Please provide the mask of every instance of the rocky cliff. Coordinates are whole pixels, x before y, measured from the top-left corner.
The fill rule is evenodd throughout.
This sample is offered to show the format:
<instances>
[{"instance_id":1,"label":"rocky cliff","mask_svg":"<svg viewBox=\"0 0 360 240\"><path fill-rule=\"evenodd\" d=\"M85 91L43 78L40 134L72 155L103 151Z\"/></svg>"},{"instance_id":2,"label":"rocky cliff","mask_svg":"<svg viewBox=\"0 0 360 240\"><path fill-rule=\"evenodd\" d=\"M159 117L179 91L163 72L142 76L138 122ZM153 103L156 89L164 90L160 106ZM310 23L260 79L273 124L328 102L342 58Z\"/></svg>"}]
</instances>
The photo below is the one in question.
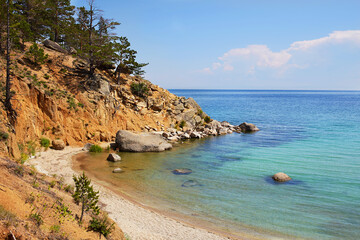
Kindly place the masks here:
<instances>
[{"instance_id":1,"label":"rocky cliff","mask_svg":"<svg viewBox=\"0 0 360 240\"><path fill-rule=\"evenodd\" d=\"M0 127L0 132L10 134L7 138L0 141L0 152L9 153L16 158L20 157L21 148L28 143L44 137L51 139L63 139L67 145L81 145L87 142L113 141L117 130L148 131L162 131L167 132L168 128L186 131L204 125L204 119L209 118L192 98L179 97L160 87L140 77L122 75L122 81L118 84L112 71L103 71L97 70L94 77L89 78L87 74L87 62L66 53L63 53L41 46L49 56L45 64L37 66L30 62L24 53L14 52L12 56L13 69L12 74L13 84L11 89L15 92L13 104L19 116L14 127L9 124L5 111L1 108ZM131 85L144 84L148 90L147 94L141 97L134 93ZM5 81L5 59L1 57L0 62L1 80Z\"/></svg>"}]
</instances>

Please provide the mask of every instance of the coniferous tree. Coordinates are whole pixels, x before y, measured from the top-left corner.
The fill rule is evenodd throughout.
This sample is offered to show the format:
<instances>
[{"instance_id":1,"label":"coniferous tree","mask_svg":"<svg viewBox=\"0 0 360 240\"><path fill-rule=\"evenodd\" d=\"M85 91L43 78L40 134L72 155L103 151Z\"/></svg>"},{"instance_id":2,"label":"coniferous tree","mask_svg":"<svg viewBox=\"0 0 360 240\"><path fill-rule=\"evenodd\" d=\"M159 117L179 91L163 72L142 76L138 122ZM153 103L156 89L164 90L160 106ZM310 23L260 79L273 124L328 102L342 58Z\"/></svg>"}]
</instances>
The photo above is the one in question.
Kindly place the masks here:
<instances>
[{"instance_id":1,"label":"coniferous tree","mask_svg":"<svg viewBox=\"0 0 360 240\"><path fill-rule=\"evenodd\" d=\"M130 48L131 44L130 43L126 37L120 37L118 42L115 45L116 57L115 59L118 63L116 70L118 84L120 84L121 78L120 73L129 74L142 75L145 73L142 69L143 67L148 65L148 63L140 63L136 62L136 57L137 51L134 50Z\"/></svg>"},{"instance_id":2,"label":"coniferous tree","mask_svg":"<svg viewBox=\"0 0 360 240\"><path fill-rule=\"evenodd\" d=\"M48 33L50 39L56 42L62 42L65 40L64 37L65 34L69 29L74 20L73 16L75 7L71 5L70 0L46 0L46 24L49 28Z\"/></svg>"},{"instance_id":3,"label":"coniferous tree","mask_svg":"<svg viewBox=\"0 0 360 240\"><path fill-rule=\"evenodd\" d=\"M97 205L98 200L99 196L99 192L98 191L94 191L93 187L91 184L91 180L86 176L84 172L83 173L83 174L77 177L73 175L73 179L75 183L75 191L73 195L74 200L77 204L81 204L81 211L80 222L82 222L84 212L91 210L97 215L99 212L99 208Z\"/></svg>"}]
</instances>

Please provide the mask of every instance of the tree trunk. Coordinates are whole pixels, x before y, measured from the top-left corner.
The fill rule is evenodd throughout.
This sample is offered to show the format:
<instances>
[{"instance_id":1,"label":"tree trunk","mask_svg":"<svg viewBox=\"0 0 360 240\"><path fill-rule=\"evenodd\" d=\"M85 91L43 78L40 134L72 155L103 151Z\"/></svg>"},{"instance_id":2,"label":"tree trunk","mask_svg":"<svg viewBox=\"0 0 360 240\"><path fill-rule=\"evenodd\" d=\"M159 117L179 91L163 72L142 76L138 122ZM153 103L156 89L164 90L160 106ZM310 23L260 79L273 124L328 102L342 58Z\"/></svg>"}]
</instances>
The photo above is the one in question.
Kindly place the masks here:
<instances>
[{"instance_id":1,"label":"tree trunk","mask_svg":"<svg viewBox=\"0 0 360 240\"><path fill-rule=\"evenodd\" d=\"M10 79L10 8L10 0L7 0L7 30L6 49L6 85L5 92L6 90L5 101L5 106L8 112L10 112L12 108L11 103L11 99L10 88L11 84Z\"/></svg>"},{"instance_id":2,"label":"tree trunk","mask_svg":"<svg viewBox=\"0 0 360 240\"><path fill-rule=\"evenodd\" d=\"M85 197L83 197L82 202L82 209L80 218L80 222L82 222L84 212L85 206Z\"/></svg>"}]
</instances>

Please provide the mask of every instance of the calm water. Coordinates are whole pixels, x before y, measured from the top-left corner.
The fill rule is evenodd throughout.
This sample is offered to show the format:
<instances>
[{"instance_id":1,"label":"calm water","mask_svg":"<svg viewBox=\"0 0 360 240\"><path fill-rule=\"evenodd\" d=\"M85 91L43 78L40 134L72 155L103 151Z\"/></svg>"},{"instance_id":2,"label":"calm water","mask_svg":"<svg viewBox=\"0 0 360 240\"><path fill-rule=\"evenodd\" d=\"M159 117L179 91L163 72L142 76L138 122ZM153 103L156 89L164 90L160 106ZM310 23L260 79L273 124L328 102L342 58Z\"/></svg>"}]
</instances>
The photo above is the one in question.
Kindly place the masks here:
<instances>
[{"instance_id":1,"label":"calm water","mask_svg":"<svg viewBox=\"0 0 360 240\"><path fill-rule=\"evenodd\" d=\"M121 163L107 163L105 155L90 156L87 160L86 169L122 189L131 189L133 196L145 204L161 209L180 213L205 220L231 232L243 231L243 228L264 231L268 237L279 233L287 238L326 239L360 239L360 92L298 91L217 91L195 90L172 90L171 92L181 96L192 97L202 106L203 110L215 119L228 121L234 125L245 121L254 123L262 130L254 134L234 134L188 142L166 153L144 153L140 154L120 153L123 159ZM295 180L287 184L274 184L269 176L282 170ZM176 168L191 168L194 172L189 175L175 175L170 172ZM111 170L118 166L124 168L125 172L121 174L112 174ZM196 185L186 187L189 182Z\"/></svg>"}]
</instances>

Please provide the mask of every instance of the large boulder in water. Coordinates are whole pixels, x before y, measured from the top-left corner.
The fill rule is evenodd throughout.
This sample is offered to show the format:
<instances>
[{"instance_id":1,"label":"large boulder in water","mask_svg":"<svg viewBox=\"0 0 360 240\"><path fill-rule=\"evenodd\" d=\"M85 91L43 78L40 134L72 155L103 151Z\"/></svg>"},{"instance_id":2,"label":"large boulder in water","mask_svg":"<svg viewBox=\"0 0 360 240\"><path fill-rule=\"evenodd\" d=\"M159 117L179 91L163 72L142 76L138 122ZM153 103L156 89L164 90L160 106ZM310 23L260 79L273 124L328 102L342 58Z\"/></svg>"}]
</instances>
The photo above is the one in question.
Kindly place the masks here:
<instances>
[{"instance_id":1,"label":"large boulder in water","mask_svg":"<svg viewBox=\"0 0 360 240\"><path fill-rule=\"evenodd\" d=\"M124 130L119 130L116 135L116 145L119 151L136 152L158 152L167 150L172 148L172 145L166 141L158 134L146 133L137 134Z\"/></svg>"},{"instance_id":2,"label":"large boulder in water","mask_svg":"<svg viewBox=\"0 0 360 240\"><path fill-rule=\"evenodd\" d=\"M107 156L107 161L116 162L121 161L121 157L117 154L115 153L110 153L108 157Z\"/></svg>"},{"instance_id":3,"label":"large boulder in water","mask_svg":"<svg viewBox=\"0 0 360 240\"><path fill-rule=\"evenodd\" d=\"M45 40L43 43L45 47L49 48L56 51L63 53L67 53L65 54L69 53L64 49L57 43L53 41L49 40Z\"/></svg>"},{"instance_id":4,"label":"large boulder in water","mask_svg":"<svg viewBox=\"0 0 360 240\"><path fill-rule=\"evenodd\" d=\"M286 174L282 172L281 172L274 174L272 177L273 180L279 182L286 182L292 179L290 178L292 177L290 177Z\"/></svg>"},{"instance_id":5,"label":"large boulder in water","mask_svg":"<svg viewBox=\"0 0 360 240\"><path fill-rule=\"evenodd\" d=\"M241 132L245 133L256 132L254 131L259 131L259 127L258 129L254 124L245 122L241 124L237 127L239 128Z\"/></svg>"}]
</instances>

